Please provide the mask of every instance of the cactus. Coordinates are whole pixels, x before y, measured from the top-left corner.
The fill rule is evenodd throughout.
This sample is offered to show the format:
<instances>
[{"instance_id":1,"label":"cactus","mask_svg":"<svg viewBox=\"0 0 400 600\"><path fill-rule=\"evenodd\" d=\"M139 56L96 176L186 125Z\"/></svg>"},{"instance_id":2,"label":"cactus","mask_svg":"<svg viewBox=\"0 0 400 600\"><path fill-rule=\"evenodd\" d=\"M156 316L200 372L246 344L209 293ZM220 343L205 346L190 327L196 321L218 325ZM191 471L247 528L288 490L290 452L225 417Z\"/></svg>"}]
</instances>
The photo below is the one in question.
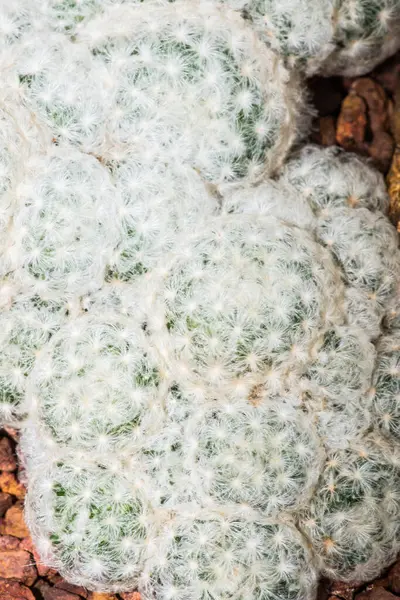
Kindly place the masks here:
<instances>
[{"instance_id":1,"label":"cactus","mask_svg":"<svg viewBox=\"0 0 400 600\"><path fill-rule=\"evenodd\" d=\"M34 538L44 557L66 576L93 589L117 591L137 587L146 599L224 597L242 594L254 599L264 595L297 599L314 599L317 573L347 580L366 580L391 561L400 548L398 530L400 461L394 446L396 414L392 411L391 429L374 416L395 406L396 386L386 376L399 377L389 355L398 349L387 342L382 327L396 328L396 287L388 285L380 299L379 342L376 349L369 330L348 322L347 290L369 290L370 278L354 277L360 267L357 263L347 270L348 244L327 244L321 223L348 210L344 233L367 235L372 260L386 261L379 237L363 226L369 214L376 228L388 228L379 210L387 202L372 171L369 184L362 172L369 173L361 160L308 146L288 163L278 180L253 188L222 186L221 216L208 215L207 228L195 233L181 230L167 256L133 280L114 280L92 295L85 315L68 320L39 355L28 378L25 410L29 413L23 436L23 450L30 482L26 515ZM361 179L345 176L336 190L311 185L325 172L335 174L342 162ZM309 185L296 210L291 211L306 180ZM46 476L39 479L37 465L42 463ZM386 243L393 261L399 252Z\"/></svg>"},{"instance_id":2,"label":"cactus","mask_svg":"<svg viewBox=\"0 0 400 600\"><path fill-rule=\"evenodd\" d=\"M284 58L289 66L301 67L308 74L358 76L366 73L399 49L400 12L397 0L223 0L213 3L208 0L197 0L203 4L225 6L245 18L269 47ZM44 0L34 6L26 0L19 0L10 6L6 1L0 5L3 17L0 27L6 45L18 42L27 34L35 34L52 31L61 33L73 41L93 21L104 18L108 19L110 9L130 11L144 2L150 11L156 5L159 12L173 0ZM190 0L190 10L195 10L195 1Z\"/></svg>"},{"instance_id":3,"label":"cactus","mask_svg":"<svg viewBox=\"0 0 400 600\"><path fill-rule=\"evenodd\" d=\"M118 196L114 193L108 172L92 157L70 149L54 148L44 155L35 157L26 164L26 173L16 189L16 207L6 241L7 247L3 255L2 268L13 273L14 280L44 299L63 301L98 288L103 283L106 264L119 240L120 229L118 217ZM99 235L102 239L102 249L98 249Z\"/></svg>"},{"instance_id":4,"label":"cactus","mask_svg":"<svg viewBox=\"0 0 400 600\"><path fill-rule=\"evenodd\" d=\"M35 35L23 37L12 55L12 72L14 76L14 87L18 86L22 102L37 115L40 124L50 129L56 142L73 144L83 151L97 155L100 151L105 137L105 128L109 107L108 89L106 83L106 74L100 65L94 70L91 53L86 47L74 43L61 34L40 31Z\"/></svg>"},{"instance_id":5,"label":"cactus","mask_svg":"<svg viewBox=\"0 0 400 600\"><path fill-rule=\"evenodd\" d=\"M167 162L184 161L213 183L245 177L253 180L279 167L292 144L308 122L308 118L301 118L301 93L295 77L288 73L277 58L264 46L239 14L224 7L201 1L165 3L150 0L134 7L124 6L112 7L82 27L77 38L80 44L89 45L96 65L106 66L109 79L113 86L113 109L109 116L108 135L117 156L123 156L126 148L140 156L145 152L152 160L165 154Z\"/></svg>"},{"instance_id":6,"label":"cactus","mask_svg":"<svg viewBox=\"0 0 400 600\"><path fill-rule=\"evenodd\" d=\"M43 302L37 297L25 297L21 294L15 294L15 289L9 284L7 297L8 305L3 306L0 315L0 335L2 350L0 358L0 421L9 423L25 414L22 406L26 388L26 379L30 372L37 357L53 334L58 329L65 319L65 313L59 305L51 302ZM2 292L5 300L7 283L2 282Z\"/></svg>"},{"instance_id":7,"label":"cactus","mask_svg":"<svg viewBox=\"0 0 400 600\"><path fill-rule=\"evenodd\" d=\"M398 439L400 435L400 413L399 408L400 386L400 340L399 329L395 332L381 337L378 349L378 359L374 377L373 398L373 402L374 414L379 422L382 432L387 434L391 438Z\"/></svg>"},{"instance_id":8,"label":"cactus","mask_svg":"<svg viewBox=\"0 0 400 600\"><path fill-rule=\"evenodd\" d=\"M329 454L323 472L317 493L310 503L310 509L301 522L301 526L312 541L320 568L326 576L350 581L371 580L381 572L383 564L388 564L395 559L399 549L398 521L400 506L399 455L389 445L385 445L382 441L366 438L362 442L358 441L351 448Z\"/></svg>"},{"instance_id":9,"label":"cactus","mask_svg":"<svg viewBox=\"0 0 400 600\"><path fill-rule=\"evenodd\" d=\"M297 10L304 2L175 0L128 1L48 0L37 6L21 0L3 11L0 66L5 81L0 94L0 342L0 421L19 423L28 484L26 519L41 557L71 581L97 591L139 590L145 600L315 600L319 574L351 581L368 579L390 562L399 550L400 461L397 446L399 435L399 322L400 257L396 233L384 215L388 202L383 180L362 160L335 150L307 146L286 160L290 149L309 121L300 84L274 51L299 57L307 70L341 68L343 57L367 52L396 31L398 19L389 2L319 3L317 11ZM361 45L354 19L365 19ZM374 25L378 11L387 31Z\"/></svg>"},{"instance_id":10,"label":"cactus","mask_svg":"<svg viewBox=\"0 0 400 600\"><path fill-rule=\"evenodd\" d=\"M348 76L354 76L365 74L397 50L400 45L399 39L400 27L400 10L397 0L343 0L333 14L335 21L333 43L334 49L319 69L326 74L342 74ZM311 69L315 68L311 61Z\"/></svg>"},{"instance_id":11,"label":"cactus","mask_svg":"<svg viewBox=\"0 0 400 600\"><path fill-rule=\"evenodd\" d=\"M316 218L316 234L323 244L329 248L341 266L346 283L346 303L349 311L348 318L352 324L361 325L372 339L376 339L381 331L380 324L399 289L399 272L398 236L382 213L389 205L382 178L358 158L335 149L324 150L308 145L283 168L280 178L281 183L292 188L292 194L296 192L308 201ZM369 252L373 244L374 253Z\"/></svg>"},{"instance_id":12,"label":"cactus","mask_svg":"<svg viewBox=\"0 0 400 600\"><path fill-rule=\"evenodd\" d=\"M400 12L397 0L299 0L294 1L268 0L248 0L243 7L246 15L251 18L262 38L276 51L286 57L290 64L301 63L309 75L317 73L324 75L339 74L349 76L365 74L393 53L399 48ZM235 0L225 0L229 3L235 4Z\"/></svg>"},{"instance_id":13,"label":"cactus","mask_svg":"<svg viewBox=\"0 0 400 600\"><path fill-rule=\"evenodd\" d=\"M122 164L118 164L113 170L113 179L117 193L121 200L120 216L122 230L121 241L110 260L108 267L107 280L132 281L140 275L146 273L156 266L162 258L173 246L179 231L191 226L199 226L212 214L217 211L217 202L198 174L186 165L166 165L145 161L146 157L139 161L131 157Z\"/></svg>"}]
</instances>

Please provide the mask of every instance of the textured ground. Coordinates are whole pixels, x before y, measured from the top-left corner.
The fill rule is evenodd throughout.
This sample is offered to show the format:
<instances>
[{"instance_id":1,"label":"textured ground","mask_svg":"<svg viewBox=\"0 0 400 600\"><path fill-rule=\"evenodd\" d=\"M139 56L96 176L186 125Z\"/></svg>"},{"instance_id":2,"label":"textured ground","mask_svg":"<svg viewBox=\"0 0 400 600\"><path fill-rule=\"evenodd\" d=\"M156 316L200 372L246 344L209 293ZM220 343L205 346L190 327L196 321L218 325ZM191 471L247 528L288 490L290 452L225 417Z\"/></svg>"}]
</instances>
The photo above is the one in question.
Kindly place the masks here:
<instances>
[{"instance_id":1,"label":"textured ground","mask_svg":"<svg viewBox=\"0 0 400 600\"><path fill-rule=\"evenodd\" d=\"M318 112L312 137L314 142L324 145L339 145L348 150L370 157L387 178L391 202L390 217L400 230L400 53L369 76L353 80L338 79L317 79L311 82L311 89ZM23 519L23 504L25 492L23 472L18 468L17 451L17 434L12 429L0 432L0 600L140 600L140 595L136 592L114 595L92 593L80 587L67 584L54 570L42 565L31 541ZM394 600L400 596L400 560L378 579L367 584L349 586L339 582L321 581L319 600Z\"/></svg>"}]
</instances>

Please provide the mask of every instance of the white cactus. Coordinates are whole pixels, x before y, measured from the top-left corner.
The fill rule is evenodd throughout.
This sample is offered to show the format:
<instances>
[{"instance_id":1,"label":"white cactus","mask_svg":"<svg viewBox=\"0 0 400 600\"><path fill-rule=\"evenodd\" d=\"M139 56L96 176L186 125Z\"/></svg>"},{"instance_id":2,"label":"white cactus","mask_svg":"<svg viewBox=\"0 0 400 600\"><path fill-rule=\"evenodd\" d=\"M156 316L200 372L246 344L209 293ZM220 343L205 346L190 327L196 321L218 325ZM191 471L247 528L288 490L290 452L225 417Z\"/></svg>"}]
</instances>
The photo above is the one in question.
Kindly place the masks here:
<instances>
[{"instance_id":1,"label":"white cactus","mask_svg":"<svg viewBox=\"0 0 400 600\"><path fill-rule=\"evenodd\" d=\"M396 556L399 550L398 522L400 507L399 455L392 447L379 440L365 438L362 442L355 440L351 448L328 454L326 463L317 493L311 502L311 509L304 516L300 526L312 541L320 568L327 577L350 581L370 580L381 572L383 564L389 564Z\"/></svg>"},{"instance_id":2,"label":"white cactus","mask_svg":"<svg viewBox=\"0 0 400 600\"><path fill-rule=\"evenodd\" d=\"M0 94L0 423L19 423L28 483L26 519L42 559L73 582L98 591L139 590L145 600L315 600L318 574L351 581L368 579L391 561L400 548L398 525L400 504L399 403L400 258L396 233L383 214L389 204L383 179L362 160L333 149L304 148L283 164L292 145L309 121L297 75L286 70L277 51L303 69L341 70L344 59L359 56L363 69L398 30L398 14L389 0L323 1L311 12L309 2L175 0L46 0L35 4L21 0L12 5L0 2L0 72L4 80Z\"/></svg>"},{"instance_id":3,"label":"white cactus","mask_svg":"<svg viewBox=\"0 0 400 600\"><path fill-rule=\"evenodd\" d=\"M292 144L309 120L300 118L302 105L300 88L295 76L289 74L274 54L265 47L238 13L211 2L199 1L167 3L150 0L133 7L129 5L116 6L86 23L77 37L80 44L88 44L95 56L95 64L107 67L109 80L113 87L113 102L108 121L108 132L111 156L122 157L129 151L152 160L162 155L169 164L175 160L188 163L213 183L245 177L254 179L279 167Z\"/></svg>"},{"instance_id":4,"label":"white cactus","mask_svg":"<svg viewBox=\"0 0 400 600\"><path fill-rule=\"evenodd\" d=\"M7 234L5 251L3 255L2 272L12 272L14 279L27 289L45 299L66 300L95 290L102 285L106 266L120 238L120 225L118 217L119 197L106 169L94 158L69 148L54 148L44 155L33 156L26 166L26 173L15 190L16 204L12 225ZM101 249L97 248L101 238Z\"/></svg>"},{"instance_id":5,"label":"white cactus","mask_svg":"<svg viewBox=\"0 0 400 600\"><path fill-rule=\"evenodd\" d=\"M297 193L307 200L315 215L315 233L320 241L329 249L342 270L342 278L346 286L346 303L349 323L357 326L361 325L374 341L379 335L381 322L399 293L400 285L400 271L397 234L382 212L386 211L389 201L382 176L353 154L346 154L336 149L322 149L307 145L297 156L288 161L281 173L280 182L289 187L292 195ZM371 245L374 250L371 254Z\"/></svg>"},{"instance_id":6,"label":"white cactus","mask_svg":"<svg viewBox=\"0 0 400 600\"><path fill-rule=\"evenodd\" d=\"M288 58L290 62L303 64L308 74L320 73L324 75L340 74L350 76L365 74L393 53L399 48L400 10L397 0L247 0L242 7L251 19L264 40L275 50ZM234 6L236 0L225 0Z\"/></svg>"}]
</instances>

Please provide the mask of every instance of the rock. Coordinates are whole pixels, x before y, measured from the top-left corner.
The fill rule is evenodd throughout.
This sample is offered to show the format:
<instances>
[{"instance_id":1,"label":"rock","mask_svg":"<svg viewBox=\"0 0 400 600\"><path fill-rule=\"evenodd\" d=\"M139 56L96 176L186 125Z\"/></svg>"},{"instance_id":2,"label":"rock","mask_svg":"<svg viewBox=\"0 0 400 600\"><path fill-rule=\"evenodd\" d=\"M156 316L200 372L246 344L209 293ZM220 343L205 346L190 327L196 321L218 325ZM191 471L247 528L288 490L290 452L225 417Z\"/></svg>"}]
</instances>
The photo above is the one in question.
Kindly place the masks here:
<instances>
[{"instance_id":1,"label":"rock","mask_svg":"<svg viewBox=\"0 0 400 600\"><path fill-rule=\"evenodd\" d=\"M19 548L19 539L15 537L8 535L2 535L4 536L0 536L0 551L15 550Z\"/></svg>"},{"instance_id":2,"label":"rock","mask_svg":"<svg viewBox=\"0 0 400 600\"><path fill-rule=\"evenodd\" d=\"M40 600L43 600L45 591L51 587L46 580L42 579L38 579L35 583L33 587L35 595L35 598L40 598Z\"/></svg>"},{"instance_id":3,"label":"rock","mask_svg":"<svg viewBox=\"0 0 400 600\"><path fill-rule=\"evenodd\" d=\"M325 117L321 117L319 123L321 142L322 146L331 146L336 145L336 128L335 119L331 116L327 116Z\"/></svg>"},{"instance_id":4,"label":"rock","mask_svg":"<svg viewBox=\"0 0 400 600\"><path fill-rule=\"evenodd\" d=\"M0 600L35 600L35 599L31 591L26 587L16 582L0 579Z\"/></svg>"},{"instance_id":5,"label":"rock","mask_svg":"<svg viewBox=\"0 0 400 600\"><path fill-rule=\"evenodd\" d=\"M57 571L50 567L43 564L42 560L35 547L30 536L26 537L26 538L22 539L19 545L19 548L25 550L29 552L33 555L36 565L37 570L40 577L48 577L52 575L56 575Z\"/></svg>"},{"instance_id":6,"label":"rock","mask_svg":"<svg viewBox=\"0 0 400 600\"><path fill-rule=\"evenodd\" d=\"M351 90L348 96L343 100L342 107L337 123L336 139L338 144L349 151L362 151L366 154L365 142L365 138L367 123L367 108L363 99L357 95L355 91Z\"/></svg>"},{"instance_id":7,"label":"rock","mask_svg":"<svg viewBox=\"0 0 400 600\"><path fill-rule=\"evenodd\" d=\"M350 584L345 582L335 581L329 585L329 591L332 596L336 596L344 600L352 600L356 591L363 584L354 583Z\"/></svg>"},{"instance_id":8,"label":"rock","mask_svg":"<svg viewBox=\"0 0 400 600\"><path fill-rule=\"evenodd\" d=\"M59 575L55 575L57 576L51 577L51 580L54 584L55 588L64 590L73 594L75 594L87 600L89 593L85 588L67 582Z\"/></svg>"},{"instance_id":9,"label":"rock","mask_svg":"<svg viewBox=\"0 0 400 600\"><path fill-rule=\"evenodd\" d=\"M18 443L19 439L19 433L17 429L11 427L5 426L3 429L11 439Z\"/></svg>"},{"instance_id":10,"label":"rock","mask_svg":"<svg viewBox=\"0 0 400 600\"><path fill-rule=\"evenodd\" d=\"M390 166L394 149L394 141L390 131L389 103L385 91L381 85L372 79L367 77L362 77L354 81L351 88L356 94L364 100L367 110L369 129L369 135L372 139L367 144L368 154L374 161L376 167L386 174Z\"/></svg>"},{"instance_id":11,"label":"rock","mask_svg":"<svg viewBox=\"0 0 400 600\"><path fill-rule=\"evenodd\" d=\"M130 592L126 593L121 593L119 594L122 600L140 600L141 598L140 593L138 592Z\"/></svg>"},{"instance_id":12,"label":"rock","mask_svg":"<svg viewBox=\"0 0 400 600\"><path fill-rule=\"evenodd\" d=\"M49 576L57 574L57 571L51 567L46 565L42 561L39 554L37 552L34 548L33 555L36 565L36 566L39 576L44 577L49 577Z\"/></svg>"},{"instance_id":13,"label":"rock","mask_svg":"<svg viewBox=\"0 0 400 600\"><path fill-rule=\"evenodd\" d=\"M36 569L32 564L32 557L28 552L21 550L11 550L0 552L0 577L6 579L15 579L29 586L33 584L37 577L37 573Z\"/></svg>"},{"instance_id":14,"label":"rock","mask_svg":"<svg viewBox=\"0 0 400 600\"><path fill-rule=\"evenodd\" d=\"M390 197L389 218L400 233L400 148L396 147L392 162L387 178L388 192Z\"/></svg>"},{"instance_id":15,"label":"rock","mask_svg":"<svg viewBox=\"0 0 400 600\"><path fill-rule=\"evenodd\" d=\"M25 536L22 540L19 540L19 549L24 550L33 554L34 550L34 546L31 538L29 534L26 538Z\"/></svg>"},{"instance_id":16,"label":"rock","mask_svg":"<svg viewBox=\"0 0 400 600\"><path fill-rule=\"evenodd\" d=\"M387 178L388 191L390 198L389 217L400 233L400 80L396 90L396 91L392 117L391 120L391 129L396 145L391 165Z\"/></svg>"},{"instance_id":17,"label":"rock","mask_svg":"<svg viewBox=\"0 0 400 600\"><path fill-rule=\"evenodd\" d=\"M373 133L379 130L387 131L389 126L389 121L387 111L387 97L385 92L381 85L369 77L363 77L355 80L352 85L351 88L356 94L364 100L367 106L371 129Z\"/></svg>"},{"instance_id":18,"label":"rock","mask_svg":"<svg viewBox=\"0 0 400 600\"><path fill-rule=\"evenodd\" d=\"M47 585L40 586L40 590L43 600L81 600L81 597L75 594L65 590Z\"/></svg>"},{"instance_id":19,"label":"rock","mask_svg":"<svg viewBox=\"0 0 400 600\"><path fill-rule=\"evenodd\" d=\"M391 590L392 591L397 594L400 594L400 561L397 561L390 570L388 576L388 580L389 586Z\"/></svg>"},{"instance_id":20,"label":"rock","mask_svg":"<svg viewBox=\"0 0 400 600\"><path fill-rule=\"evenodd\" d=\"M9 494L4 492L0 492L0 517L3 517L7 510L12 506L13 502L12 496Z\"/></svg>"},{"instance_id":21,"label":"rock","mask_svg":"<svg viewBox=\"0 0 400 600\"><path fill-rule=\"evenodd\" d=\"M372 143L368 144L368 151L369 155L373 161L375 167L383 173L387 173L391 165L393 155L394 147L393 139L390 134L382 130L374 135Z\"/></svg>"},{"instance_id":22,"label":"rock","mask_svg":"<svg viewBox=\"0 0 400 600\"><path fill-rule=\"evenodd\" d=\"M384 173L388 171L392 158L395 144L390 129L393 109L384 89L379 83L368 77L362 77L351 81L348 95L343 101L341 111L337 122L336 141L345 149L373 159L375 167Z\"/></svg>"},{"instance_id":23,"label":"rock","mask_svg":"<svg viewBox=\"0 0 400 600\"><path fill-rule=\"evenodd\" d=\"M18 538L24 538L29 536L29 532L24 521L23 510L22 505L16 504L9 509L6 513L4 521L4 534L14 536Z\"/></svg>"},{"instance_id":24,"label":"rock","mask_svg":"<svg viewBox=\"0 0 400 600\"><path fill-rule=\"evenodd\" d=\"M90 592L89 597L88 595L88 600L117 600L117 596L113 594L94 592Z\"/></svg>"},{"instance_id":25,"label":"rock","mask_svg":"<svg viewBox=\"0 0 400 600\"><path fill-rule=\"evenodd\" d=\"M355 596L355 600L396 600L396 596L386 590L382 587L374 587L373 589L360 593Z\"/></svg>"},{"instance_id":26,"label":"rock","mask_svg":"<svg viewBox=\"0 0 400 600\"><path fill-rule=\"evenodd\" d=\"M10 472L15 471L17 467L17 464L11 440L6 437L2 437L4 438L0 438L0 470Z\"/></svg>"},{"instance_id":27,"label":"rock","mask_svg":"<svg viewBox=\"0 0 400 600\"><path fill-rule=\"evenodd\" d=\"M4 472L0 474L0 489L1 491L15 496L19 499L23 499L25 497L26 493L25 487L19 482L17 480L14 474L8 472Z\"/></svg>"}]
</instances>

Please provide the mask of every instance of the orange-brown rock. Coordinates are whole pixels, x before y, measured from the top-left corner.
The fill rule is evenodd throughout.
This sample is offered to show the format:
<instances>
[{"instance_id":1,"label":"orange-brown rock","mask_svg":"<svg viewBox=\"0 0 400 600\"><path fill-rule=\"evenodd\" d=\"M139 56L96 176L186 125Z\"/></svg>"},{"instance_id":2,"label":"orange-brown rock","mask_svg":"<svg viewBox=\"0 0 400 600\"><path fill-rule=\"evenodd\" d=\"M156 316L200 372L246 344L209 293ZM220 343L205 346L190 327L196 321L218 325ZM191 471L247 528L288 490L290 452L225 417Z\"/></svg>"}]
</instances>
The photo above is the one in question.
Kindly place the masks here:
<instances>
[{"instance_id":1,"label":"orange-brown rock","mask_svg":"<svg viewBox=\"0 0 400 600\"><path fill-rule=\"evenodd\" d=\"M329 591L331 595L341 598L343 600L353 600L355 592L360 586L359 584L350 584L345 582L335 581L330 584Z\"/></svg>"},{"instance_id":2,"label":"orange-brown rock","mask_svg":"<svg viewBox=\"0 0 400 600\"><path fill-rule=\"evenodd\" d=\"M388 99L384 89L381 85L372 79L367 77L363 77L355 80L350 88L363 99L367 107L367 113L369 130L369 134L372 138L367 144L368 152L369 156L374 159L375 166L383 172L387 172L390 166L394 148L394 141L390 131L390 126L391 122Z\"/></svg>"},{"instance_id":3,"label":"orange-brown rock","mask_svg":"<svg viewBox=\"0 0 400 600\"><path fill-rule=\"evenodd\" d=\"M360 97L364 100L367 107L370 127L373 133L381 130L388 131L389 125L388 110L387 112L388 105L386 93L381 85L369 77L363 77L355 80L352 84L351 89Z\"/></svg>"},{"instance_id":4,"label":"orange-brown rock","mask_svg":"<svg viewBox=\"0 0 400 600\"><path fill-rule=\"evenodd\" d=\"M16 470L17 466L16 457L15 459L14 451L11 440L6 437L2 437L4 438L0 438L0 470L10 472Z\"/></svg>"},{"instance_id":5,"label":"orange-brown rock","mask_svg":"<svg viewBox=\"0 0 400 600\"><path fill-rule=\"evenodd\" d=\"M120 593L121 599L124 600L141 600L141 597L139 592L129 592L127 593Z\"/></svg>"},{"instance_id":6,"label":"orange-brown rock","mask_svg":"<svg viewBox=\"0 0 400 600\"><path fill-rule=\"evenodd\" d=\"M35 600L35 599L31 591L26 587L16 582L3 579L0 579L0 600Z\"/></svg>"},{"instance_id":7,"label":"orange-brown rock","mask_svg":"<svg viewBox=\"0 0 400 600\"><path fill-rule=\"evenodd\" d=\"M19 433L17 429L10 427L6 426L5 428L4 426L4 430L10 438L17 442L19 441Z\"/></svg>"},{"instance_id":8,"label":"orange-brown rock","mask_svg":"<svg viewBox=\"0 0 400 600\"><path fill-rule=\"evenodd\" d=\"M397 596L395 596L391 593L382 587L374 587L371 589L356 595L354 600L396 600Z\"/></svg>"},{"instance_id":9,"label":"orange-brown rock","mask_svg":"<svg viewBox=\"0 0 400 600\"><path fill-rule=\"evenodd\" d=\"M3 535L1 536L0 537L0 551L13 550L19 549L19 544L20 540L18 538L8 535Z\"/></svg>"},{"instance_id":10,"label":"orange-brown rock","mask_svg":"<svg viewBox=\"0 0 400 600\"><path fill-rule=\"evenodd\" d=\"M117 596L113 594L94 592L90 592L88 598L88 600L117 600Z\"/></svg>"},{"instance_id":11,"label":"orange-brown rock","mask_svg":"<svg viewBox=\"0 0 400 600\"><path fill-rule=\"evenodd\" d=\"M36 550L35 548L32 553L36 564L36 566L39 576L44 577L49 577L49 576L57 574L57 571L51 567L43 563L43 562L40 556Z\"/></svg>"},{"instance_id":12,"label":"orange-brown rock","mask_svg":"<svg viewBox=\"0 0 400 600\"><path fill-rule=\"evenodd\" d=\"M89 593L85 588L67 582L59 575L55 575L50 577L50 579L54 585L55 588L64 590L71 593L80 596L81 598L88 599Z\"/></svg>"},{"instance_id":13,"label":"orange-brown rock","mask_svg":"<svg viewBox=\"0 0 400 600\"><path fill-rule=\"evenodd\" d=\"M32 560L31 556L28 552L21 550L9 550L7 551L0 552L0 577L6 579L15 579L29 586L33 584L37 577L37 572Z\"/></svg>"},{"instance_id":14,"label":"orange-brown rock","mask_svg":"<svg viewBox=\"0 0 400 600\"><path fill-rule=\"evenodd\" d=\"M390 198L389 217L400 233L400 80L396 89L395 100L391 122L391 129L396 143L396 147L394 153L390 169L387 178L388 191Z\"/></svg>"},{"instance_id":15,"label":"orange-brown rock","mask_svg":"<svg viewBox=\"0 0 400 600\"><path fill-rule=\"evenodd\" d=\"M38 588L43 599L44 600L81 600L81 597L75 594L65 590L59 588L53 587L43 582Z\"/></svg>"},{"instance_id":16,"label":"orange-brown rock","mask_svg":"<svg viewBox=\"0 0 400 600\"><path fill-rule=\"evenodd\" d=\"M380 131L374 135L372 142L368 144L368 154L373 160L375 167L383 173L387 173L391 164L394 151L394 142L392 137L388 132Z\"/></svg>"},{"instance_id":17,"label":"orange-brown rock","mask_svg":"<svg viewBox=\"0 0 400 600\"><path fill-rule=\"evenodd\" d=\"M29 534L28 536L23 538L24 539L19 540L19 548L23 550L27 551L33 554L35 548L32 540Z\"/></svg>"},{"instance_id":18,"label":"orange-brown rock","mask_svg":"<svg viewBox=\"0 0 400 600\"><path fill-rule=\"evenodd\" d=\"M28 536L20 541L19 548L27 551L32 554L35 561L37 570L40 577L48 577L52 575L56 575L58 571L44 564L43 563L40 556L37 551L34 545L30 536Z\"/></svg>"},{"instance_id":19,"label":"orange-brown rock","mask_svg":"<svg viewBox=\"0 0 400 600\"><path fill-rule=\"evenodd\" d=\"M391 116L393 112L393 107L387 96L383 87L371 78L364 77L353 80L350 84L348 96L343 100L341 111L337 123L336 140L343 148L372 158L375 166L386 174L390 166L395 145L391 131Z\"/></svg>"},{"instance_id":20,"label":"orange-brown rock","mask_svg":"<svg viewBox=\"0 0 400 600\"><path fill-rule=\"evenodd\" d=\"M0 492L0 517L3 517L7 510L12 506L13 502L12 496L9 494L4 492Z\"/></svg>"},{"instance_id":21,"label":"orange-brown rock","mask_svg":"<svg viewBox=\"0 0 400 600\"><path fill-rule=\"evenodd\" d=\"M396 147L393 157L392 162L387 178L388 191L390 199L390 203L388 215L391 220L400 233L400 147Z\"/></svg>"},{"instance_id":22,"label":"orange-brown rock","mask_svg":"<svg viewBox=\"0 0 400 600\"><path fill-rule=\"evenodd\" d=\"M343 101L341 111L337 123L336 139L339 145L350 151L362 151L366 152L365 143L365 138L367 123L367 108L363 99L357 95L355 91L351 90L349 94Z\"/></svg>"},{"instance_id":23,"label":"orange-brown rock","mask_svg":"<svg viewBox=\"0 0 400 600\"><path fill-rule=\"evenodd\" d=\"M0 489L1 491L15 496L19 499L23 499L26 494L26 490L24 486L18 481L13 473L4 472L0 474Z\"/></svg>"},{"instance_id":24,"label":"orange-brown rock","mask_svg":"<svg viewBox=\"0 0 400 600\"><path fill-rule=\"evenodd\" d=\"M6 513L4 520L4 534L14 536L18 538L25 538L29 536L29 532L26 526L23 514L23 508L20 504L16 504L9 509Z\"/></svg>"}]
</instances>

